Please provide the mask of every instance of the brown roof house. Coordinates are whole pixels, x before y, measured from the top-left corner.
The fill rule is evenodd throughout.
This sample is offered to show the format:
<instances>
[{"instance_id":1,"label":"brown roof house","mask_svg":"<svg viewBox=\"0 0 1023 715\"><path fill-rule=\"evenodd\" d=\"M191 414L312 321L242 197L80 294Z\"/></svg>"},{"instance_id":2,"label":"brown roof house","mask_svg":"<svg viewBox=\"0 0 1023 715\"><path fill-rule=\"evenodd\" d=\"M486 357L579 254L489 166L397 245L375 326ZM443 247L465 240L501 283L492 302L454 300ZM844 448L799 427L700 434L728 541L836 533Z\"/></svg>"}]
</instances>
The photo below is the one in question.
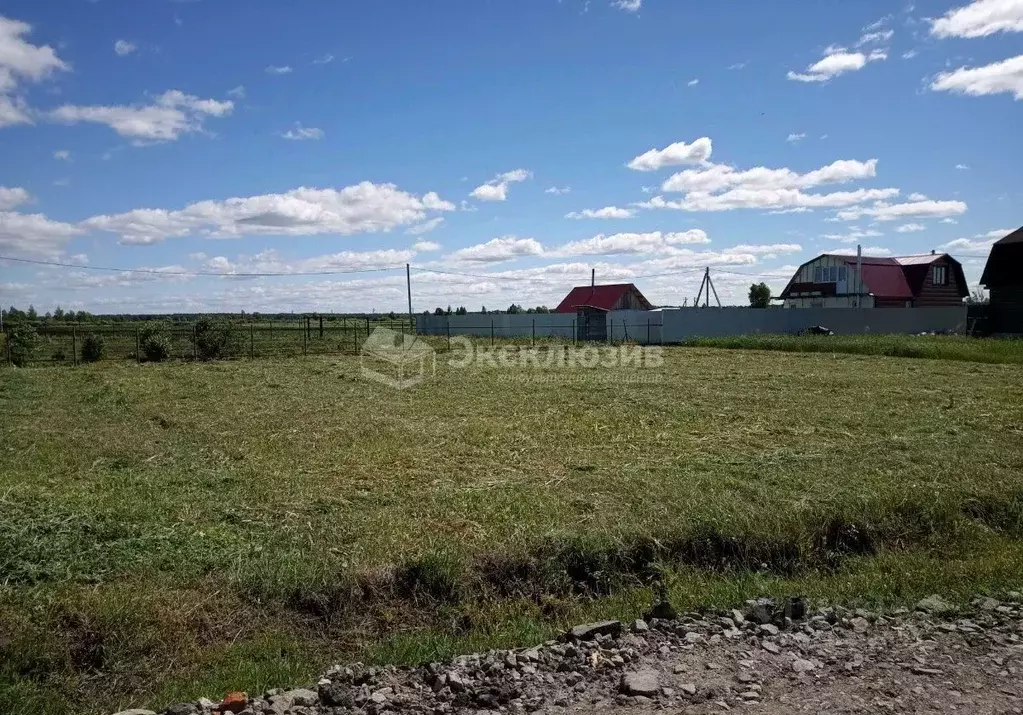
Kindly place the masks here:
<instances>
[{"instance_id":1,"label":"brown roof house","mask_svg":"<svg viewBox=\"0 0 1023 715\"><path fill-rule=\"evenodd\" d=\"M989 291L990 299L988 330L993 333L1010 334L1023 334L1023 227L1005 236L993 245L983 273L980 282Z\"/></svg>"},{"instance_id":2,"label":"brown roof house","mask_svg":"<svg viewBox=\"0 0 1023 715\"><path fill-rule=\"evenodd\" d=\"M960 306L969 292L961 264L949 255L933 252L929 254L892 257L878 257L837 254L823 254L801 265L776 300L783 300L785 308L832 307L862 307L866 308Z\"/></svg>"}]
</instances>

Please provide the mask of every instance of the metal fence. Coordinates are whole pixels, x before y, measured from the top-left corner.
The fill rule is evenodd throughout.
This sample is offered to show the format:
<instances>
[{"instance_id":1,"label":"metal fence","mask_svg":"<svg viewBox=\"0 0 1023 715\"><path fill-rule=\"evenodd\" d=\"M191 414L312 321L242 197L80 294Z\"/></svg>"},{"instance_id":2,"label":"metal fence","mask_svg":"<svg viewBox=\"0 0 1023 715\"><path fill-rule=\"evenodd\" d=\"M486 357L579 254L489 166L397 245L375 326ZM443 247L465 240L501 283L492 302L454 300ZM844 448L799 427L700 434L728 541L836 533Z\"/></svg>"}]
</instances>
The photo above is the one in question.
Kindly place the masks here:
<instances>
[{"instance_id":1,"label":"metal fence","mask_svg":"<svg viewBox=\"0 0 1023 715\"><path fill-rule=\"evenodd\" d=\"M424 339L431 347L440 350L449 350L461 340L468 340L475 346L517 345L540 346L551 344L635 343L642 344L661 344L661 325L658 317L654 314L638 320L608 320L605 331L585 330L576 318L562 315L555 319L547 316L518 320L511 324L500 315L492 319L481 318L475 321L446 322L442 320L420 321L417 329L420 339Z\"/></svg>"},{"instance_id":2,"label":"metal fence","mask_svg":"<svg viewBox=\"0 0 1023 715\"><path fill-rule=\"evenodd\" d=\"M225 331L226 339L220 359L247 359L309 355L358 354L371 331L380 326L402 333L411 333L409 320L358 318L311 318L283 322L217 323L217 328ZM103 343L102 360L145 360L144 351L140 350L148 323L128 322L117 324L78 324L68 325L38 324L34 326L38 336L31 351L20 360L26 365L76 365L83 362L82 347L87 337L93 335L101 338ZM196 337L196 324L192 322L161 323L160 330L169 343L169 360L197 360L201 358L200 344ZM9 337L10 326L5 326L2 357L5 364L15 362Z\"/></svg>"}]
</instances>

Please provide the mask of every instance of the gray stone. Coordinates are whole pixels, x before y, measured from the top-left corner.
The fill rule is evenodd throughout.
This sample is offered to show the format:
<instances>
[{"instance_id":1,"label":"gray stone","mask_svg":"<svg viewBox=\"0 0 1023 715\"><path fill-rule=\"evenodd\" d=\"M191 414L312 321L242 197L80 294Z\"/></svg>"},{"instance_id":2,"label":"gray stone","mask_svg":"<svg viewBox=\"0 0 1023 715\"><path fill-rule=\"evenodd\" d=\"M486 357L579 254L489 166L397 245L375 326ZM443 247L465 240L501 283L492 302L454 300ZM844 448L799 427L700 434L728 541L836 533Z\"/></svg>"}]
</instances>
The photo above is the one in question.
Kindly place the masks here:
<instances>
[{"instance_id":1,"label":"gray stone","mask_svg":"<svg viewBox=\"0 0 1023 715\"><path fill-rule=\"evenodd\" d=\"M869 628L869 622L866 618L858 617L850 620L850 625L856 633L866 633Z\"/></svg>"},{"instance_id":2,"label":"gray stone","mask_svg":"<svg viewBox=\"0 0 1023 715\"><path fill-rule=\"evenodd\" d=\"M622 632L623 628L622 623L617 620L604 621L580 625L573 627L569 632L568 636L572 639L578 641L589 641L594 640L600 635L617 636Z\"/></svg>"},{"instance_id":3,"label":"gray stone","mask_svg":"<svg viewBox=\"0 0 1023 715\"><path fill-rule=\"evenodd\" d=\"M770 641L761 641L761 647L766 651L776 655L781 653L781 648L776 644Z\"/></svg>"},{"instance_id":4,"label":"gray stone","mask_svg":"<svg viewBox=\"0 0 1023 715\"><path fill-rule=\"evenodd\" d=\"M193 703L180 703L176 704L173 704L166 708L163 715L197 715L200 711L198 706Z\"/></svg>"},{"instance_id":5,"label":"gray stone","mask_svg":"<svg viewBox=\"0 0 1023 715\"><path fill-rule=\"evenodd\" d=\"M685 683L680 686L680 690L686 695L690 697L697 695L697 688L695 684L689 683Z\"/></svg>"},{"instance_id":6,"label":"gray stone","mask_svg":"<svg viewBox=\"0 0 1023 715\"><path fill-rule=\"evenodd\" d=\"M622 676L620 687L620 691L625 694L635 696L655 697L660 690L660 686L657 672L653 670L644 670L634 673L627 673Z\"/></svg>"},{"instance_id":7,"label":"gray stone","mask_svg":"<svg viewBox=\"0 0 1023 715\"><path fill-rule=\"evenodd\" d=\"M633 622L632 627L632 631L636 633L644 633L649 631L649 626L645 620L641 619L638 619Z\"/></svg>"},{"instance_id":8,"label":"gray stone","mask_svg":"<svg viewBox=\"0 0 1023 715\"><path fill-rule=\"evenodd\" d=\"M204 711L208 711L212 710L217 707L217 703L202 696L197 702L199 709Z\"/></svg>"},{"instance_id":9,"label":"gray stone","mask_svg":"<svg viewBox=\"0 0 1023 715\"><path fill-rule=\"evenodd\" d=\"M113 715L156 715L156 712L146 709L141 709L138 708L121 711Z\"/></svg>"},{"instance_id":10,"label":"gray stone","mask_svg":"<svg viewBox=\"0 0 1023 715\"><path fill-rule=\"evenodd\" d=\"M732 609L729 613L731 618L737 626L741 626L745 619L743 613L736 609Z\"/></svg>"},{"instance_id":11,"label":"gray stone","mask_svg":"<svg viewBox=\"0 0 1023 715\"><path fill-rule=\"evenodd\" d=\"M450 672L447 676L447 684L453 693L459 693L465 691L465 682L461 676L461 675L456 672Z\"/></svg>"},{"instance_id":12,"label":"gray stone","mask_svg":"<svg viewBox=\"0 0 1023 715\"><path fill-rule=\"evenodd\" d=\"M815 670L816 666L813 662L805 659L796 659L792 664L793 671L800 674L810 672Z\"/></svg>"},{"instance_id":13,"label":"gray stone","mask_svg":"<svg viewBox=\"0 0 1023 715\"><path fill-rule=\"evenodd\" d=\"M931 595L919 601L916 605L916 610L925 612L936 615L946 614L955 612L956 608L938 595Z\"/></svg>"},{"instance_id":14,"label":"gray stone","mask_svg":"<svg viewBox=\"0 0 1023 715\"><path fill-rule=\"evenodd\" d=\"M762 635L775 636L779 634L779 628L773 624L767 623L759 626L758 630Z\"/></svg>"},{"instance_id":15,"label":"gray stone","mask_svg":"<svg viewBox=\"0 0 1023 715\"><path fill-rule=\"evenodd\" d=\"M347 686L343 683L334 683L330 681L324 683L321 681L318 688L319 698L326 706L352 708L355 704L354 697Z\"/></svg>"},{"instance_id":16,"label":"gray stone","mask_svg":"<svg viewBox=\"0 0 1023 715\"><path fill-rule=\"evenodd\" d=\"M297 706L307 707L316 705L318 701L318 697L317 693L311 690L303 688L299 688L285 692L282 696L287 697L291 700L292 705Z\"/></svg>"},{"instance_id":17,"label":"gray stone","mask_svg":"<svg viewBox=\"0 0 1023 715\"><path fill-rule=\"evenodd\" d=\"M765 624L769 623L773 620L775 605L773 599L762 598L747 602L747 609L744 615L745 620L758 624Z\"/></svg>"}]
</instances>

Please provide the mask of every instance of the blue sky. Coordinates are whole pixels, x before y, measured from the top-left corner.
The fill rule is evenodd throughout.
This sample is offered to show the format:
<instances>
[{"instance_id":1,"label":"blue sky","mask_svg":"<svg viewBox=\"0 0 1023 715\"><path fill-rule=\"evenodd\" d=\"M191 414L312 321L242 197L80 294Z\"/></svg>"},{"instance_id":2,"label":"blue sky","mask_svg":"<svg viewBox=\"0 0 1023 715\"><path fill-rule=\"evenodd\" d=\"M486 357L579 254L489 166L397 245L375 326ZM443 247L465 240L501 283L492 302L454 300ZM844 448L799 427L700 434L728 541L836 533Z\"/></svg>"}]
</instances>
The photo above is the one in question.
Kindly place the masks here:
<instances>
[{"instance_id":1,"label":"blue sky","mask_svg":"<svg viewBox=\"0 0 1023 715\"><path fill-rule=\"evenodd\" d=\"M822 252L853 251L858 242L878 256L949 250L977 280L991 241L1023 222L1023 180L1018 169L1023 146L1023 0L690 3L674 0L524 0L329 2L214 1L8 0L0 14L0 256L72 264L71 268L0 260L0 304L84 308L94 312L233 310L395 311L404 307L404 263L412 263L415 308L554 304L595 267L600 282L635 281L655 304L679 304L696 293L706 265L727 302L742 303L750 281L766 280L778 292L797 265ZM96 267L139 268L157 272L100 272Z\"/></svg>"}]
</instances>

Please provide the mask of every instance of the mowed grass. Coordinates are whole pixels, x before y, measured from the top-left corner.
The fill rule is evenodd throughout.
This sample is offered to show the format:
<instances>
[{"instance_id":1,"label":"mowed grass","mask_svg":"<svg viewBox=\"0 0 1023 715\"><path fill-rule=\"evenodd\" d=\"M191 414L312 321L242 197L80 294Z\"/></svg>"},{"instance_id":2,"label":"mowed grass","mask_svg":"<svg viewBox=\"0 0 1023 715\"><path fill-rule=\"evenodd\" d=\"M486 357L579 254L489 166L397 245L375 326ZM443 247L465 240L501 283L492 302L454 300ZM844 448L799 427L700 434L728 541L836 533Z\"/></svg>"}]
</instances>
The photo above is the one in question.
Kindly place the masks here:
<instances>
[{"instance_id":1,"label":"mowed grass","mask_svg":"<svg viewBox=\"0 0 1023 715\"><path fill-rule=\"evenodd\" d=\"M801 336L777 334L752 334L714 338L694 338L685 342L688 346L799 352L840 353L980 362L1023 364L1023 340L1005 340L983 339L957 335L903 335L899 334L869 335Z\"/></svg>"},{"instance_id":2,"label":"mowed grass","mask_svg":"<svg viewBox=\"0 0 1023 715\"><path fill-rule=\"evenodd\" d=\"M115 362L77 369L0 370L0 699L16 713L99 711L306 682L333 661L361 658L415 663L470 648L529 643L585 617L637 615L656 593L666 590L680 607L728 606L766 591L891 605L937 591L955 598L1022 585L1023 553L1023 366L851 355L668 348L661 368L535 369L478 365L456 370L440 355L436 378L402 392L362 378L357 357L139 365Z\"/></svg>"}]
</instances>

